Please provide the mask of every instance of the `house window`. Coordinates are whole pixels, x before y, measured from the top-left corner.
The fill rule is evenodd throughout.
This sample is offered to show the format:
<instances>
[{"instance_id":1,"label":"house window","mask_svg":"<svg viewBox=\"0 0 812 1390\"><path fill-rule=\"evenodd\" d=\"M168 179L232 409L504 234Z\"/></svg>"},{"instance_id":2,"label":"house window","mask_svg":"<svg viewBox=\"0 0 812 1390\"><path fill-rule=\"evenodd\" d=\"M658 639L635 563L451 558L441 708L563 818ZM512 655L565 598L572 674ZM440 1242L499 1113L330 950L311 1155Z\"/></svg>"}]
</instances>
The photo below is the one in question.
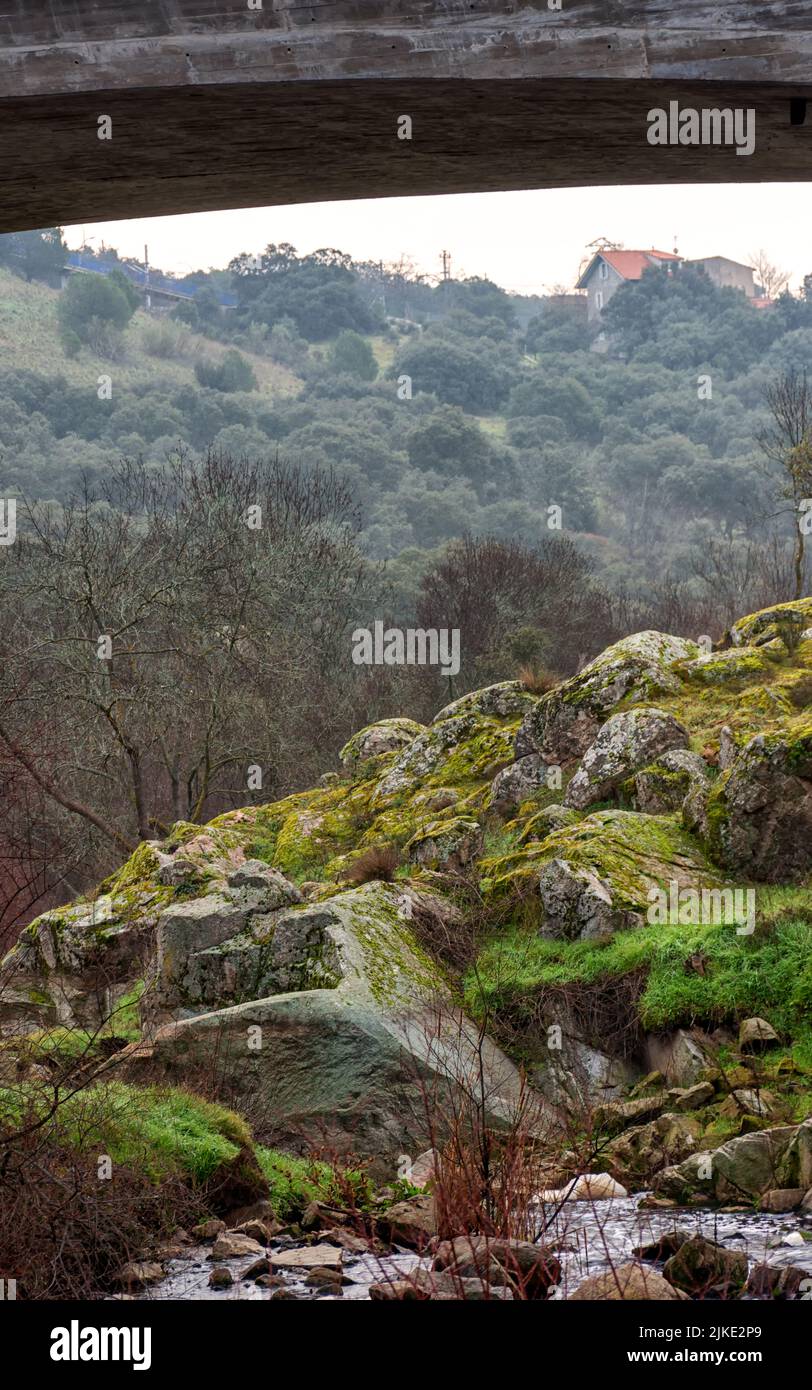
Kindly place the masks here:
<instances>
[{"instance_id":1,"label":"house window","mask_svg":"<svg viewBox=\"0 0 812 1390\"><path fill-rule=\"evenodd\" d=\"M605 261L601 261L599 269L599 278L603 280L608 280L608 273L609 269L608 265Z\"/></svg>"},{"instance_id":2,"label":"house window","mask_svg":"<svg viewBox=\"0 0 812 1390\"><path fill-rule=\"evenodd\" d=\"M598 311L602 311L604 303L604 299L603 292L599 290L595 295L595 306Z\"/></svg>"}]
</instances>

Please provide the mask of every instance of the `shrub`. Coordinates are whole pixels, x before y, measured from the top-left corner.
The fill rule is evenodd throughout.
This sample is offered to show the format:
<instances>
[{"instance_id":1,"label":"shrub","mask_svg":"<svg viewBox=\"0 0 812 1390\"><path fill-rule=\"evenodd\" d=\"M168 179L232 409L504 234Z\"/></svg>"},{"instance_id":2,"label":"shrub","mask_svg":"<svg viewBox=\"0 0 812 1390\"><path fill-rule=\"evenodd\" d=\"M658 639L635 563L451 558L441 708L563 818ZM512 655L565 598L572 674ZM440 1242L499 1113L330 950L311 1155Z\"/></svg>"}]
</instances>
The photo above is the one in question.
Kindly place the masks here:
<instances>
[{"instance_id":1,"label":"shrub","mask_svg":"<svg viewBox=\"0 0 812 1390\"><path fill-rule=\"evenodd\" d=\"M185 357L190 353L191 336L185 326L167 319L145 324L142 336L142 343L145 351L152 356L162 359Z\"/></svg>"},{"instance_id":2,"label":"shrub","mask_svg":"<svg viewBox=\"0 0 812 1390\"><path fill-rule=\"evenodd\" d=\"M83 342L95 347L109 329L120 335L132 316L133 307L120 287L103 276L89 273L77 273L72 276L60 297L58 308L58 318L60 330L65 331L70 330Z\"/></svg>"},{"instance_id":3,"label":"shrub","mask_svg":"<svg viewBox=\"0 0 812 1390\"><path fill-rule=\"evenodd\" d=\"M349 865L342 870L339 876L341 880L353 886L376 880L381 881L391 881L400 863L400 857L396 848L391 845L370 846L364 851Z\"/></svg>"},{"instance_id":4,"label":"shrub","mask_svg":"<svg viewBox=\"0 0 812 1390\"><path fill-rule=\"evenodd\" d=\"M523 665L518 672L518 679L525 690L534 695L543 695L555 687L560 682L554 675L547 670L530 665Z\"/></svg>"},{"instance_id":5,"label":"shrub","mask_svg":"<svg viewBox=\"0 0 812 1390\"><path fill-rule=\"evenodd\" d=\"M249 362L235 349L229 349L219 364L200 360L195 366L195 374L200 385L224 392L249 391L257 389L257 379Z\"/></svg>"},{"instance_id":6,"label":"shrub","mask_svg":"<svg viewBox=\"0 0 812 1390\"><path fill-rule=\"evenodd\" d=\"M364 381L374 381L378 374L378 366L373 352L368 341L359 334L351 330L345 330L338 337L330 349L329 360L331 368L336 373L353 375Z\"/></svg>"}]
</instances>

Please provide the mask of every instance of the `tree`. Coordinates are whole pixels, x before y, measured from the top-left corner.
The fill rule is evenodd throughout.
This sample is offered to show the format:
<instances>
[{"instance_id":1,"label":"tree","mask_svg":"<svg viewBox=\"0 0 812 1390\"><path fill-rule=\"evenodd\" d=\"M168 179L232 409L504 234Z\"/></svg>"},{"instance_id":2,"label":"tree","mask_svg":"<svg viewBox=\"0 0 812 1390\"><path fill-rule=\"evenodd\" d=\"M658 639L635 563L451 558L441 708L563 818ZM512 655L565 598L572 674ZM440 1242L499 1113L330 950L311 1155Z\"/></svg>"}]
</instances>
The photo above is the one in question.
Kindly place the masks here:
<instances>
[{"instance_id":1,"label":"tree","mask_svg":"<svg viewBox=\"0 0 812 1390\"><path fill-rule=\"evenodd\" d=\"M354 544L358 523L347 488L326 471L299 472L272 459L252 461L211 453L199 464L178 453L158 472L141 461L121 463L101 488L86 487L63 508L35 502L22 504L18 537L0 569L0 756L49 804L54 833L79 822L90 842L83 864L91 878L108 855L129 851L139 840L165 834L173 820L201 822L225 807L269 799L314 777L352 729L352 665L347 656L349 624L374 592L375 575ZM247 772L254 765L262 770L262 787L252 791Z\"/></svg>"},{"instance_id":2,"label":"tree","mask_svg":"<svg viewBox=\"0 0 812 1390\"><path fill-rule=\"evenodd\" d=\"M378 365L369 342L359 334L352 330L343 330L331 347L329 357L330 368L337 373L346 373L368 382L375 380L378 374Z\"/></svg>"},{"instance_id":3,"label":"tree","mask_svg":"<svg viewBox=\"0 0 812 1390\"><path fill-rule=\"evenodd\" d=\"M284 318L292 319L298 331L309 341L323 341L334 337L345 328L369 333L383 324L380 310L364 302L350 256L331 248L325 248L300 258L294 246L285 243L269 245L260 257L241 255L230 263L233 284L239 299L237 317L240 325L256 319L271 326Z\"/></svg>"},{"instance_id":4,"label":"tree","mask_svg":"<svg viewBox=\"0 0 812 1390\"><path fill-rule=\"evenodd\" d=\"M586 388L575 377L548 370L545 362L538 371L516 386L511 392L507 408L507 416L550 416L563 421L571 437L593 442L599 440L602 432L600 416Z\"/></svg>"},{"instance_id":5,"label":"tree","mask_svg":"<svg viewBox=\"0 0 812 1390\"><path fill-rule=\"evenodd\" d=\"M459 407L443 405L419 421L409 432L406 439L406 445L412 467L424 471L433 470L443 474L462 475L482 482L494 457L492 448L477 423L469 418Z\"/></svg>"},{"instance_id":6,"label":"tree","mask_svg":"<svg viewBox=\"0 0 812 1390\"><path fill-rule=\"evenodd\" d=\"M110 272L109 281L121 290L133 314L141 304L141 296L138 289L118 265L117 266Z\"/></svg>"},{"instance_id":7,"label":"tree","mask_svg":"<svg viewBox=\"0 0 812 1390\"><path fill-rule=\"evenodd\" d=\"M542 652L552 668L564 674L576 670L580 658L600 650L612 637L608 601L592 580L592 564L567 537L548 537L535 547L519 542L467 535L449 544L441 558L429 568L422 580L416 615L420 627L459 628L463 664L459 684L462 691L512 676L531 650L535 658Z\"/></svg>"},{"instance_id":8,"label":"tree","mask_svg":"<svg viewBox=\"0 0 812 1390\"><path fill-rule=\"evenodd\" d=\"M219 363L199 362L195 364L195 374L199 383L204 386L224 392L251 391L257 389L258 383L253 369L248 361L235 349L230 349Z\"/></svg>"},{"instance_id":9,"label":"tree","mask_svg":"<svg viewBox=\"0 0 812 1390\"><path fill-rule=\"evenodd\" d=\"M5 264L22 275L29 281L33 279L41 280L52 285L59 285L65 262L67 248L64 242L61 228L57 227L36 231L19 232L0 237L0 264Z\"/></svg>"},{"instance_id":10,"label":"tree","mask_svg":"<svg viewBox=\"0 0 812 1390\"><path fill-rule=\"evenodd\" d=\"M476 413L496 410L504 400L510 387L510 375L500 364L481 355L469 348L445 339L433 339L426 337L405 348L389 371L394 378L406 375L412 378L412 392L432 392L442 401Z\"/></svg>"},{"instance_id":11,"label":"tree","mask_svg":"<svg viewBox=\"0 0 812 1390\"><path fill-rule=\"evenodd\" d=\"M779 377L765 389L765 398L772 422L758 432L757 439L763 454L784 475L779 495L792 503L794 534L794 599L802 597L805 580L805 540L804 523L812 511L812 395L806 371L799 374L793 369Z\"/></svg>"},{"instance_id":12,"label":"tree","mask_svg":"<svg viewBox=\"0 0 812 1390\"><path fill-rule=\"evenodd\" d=\"M541 314L530 319L525 332L525 350L529 353L567 353L589 350L591 335L585 312L581 312L582 306L547 304Z\"/></svg>"},{"instance_id":13,"label":"tree","mask_svg":"<svg viewBox=\"0 0 812 1390\"><path fill-rule=\"evenodd\" d=\"M111 279L99 274L79 272L72 275L60 297L58 308L58 320L63 336L73 334L84 344L98 351L115 351L118 338L132 317L134 308L123 291Z\"/></svg>"},{"instance_id":14,"label":"tree","mask_svg":"<svg viewBox=\"0 0 812 1390\"><path fill-rule=\"evenodd\" d=\"M760 285L766 297L776 299L788 286L790 278L790 273L782 270L771 262L766 251L761 249L749 255L758 285Z\"/></svg>"},{"instance_id":15,"label":"tree","mask_svg":"<svg viewBox=\"0 0 812 1390\"><path fill-rule=\"evenodd\" d=\"M469 277L465 279L442 282L435 290L435 308L439 305L451 310L460 310L483 319L494 317L501 320L505 325L514 326L515 312L507 292L485 277Z\"/></svg>"}]
</instances>

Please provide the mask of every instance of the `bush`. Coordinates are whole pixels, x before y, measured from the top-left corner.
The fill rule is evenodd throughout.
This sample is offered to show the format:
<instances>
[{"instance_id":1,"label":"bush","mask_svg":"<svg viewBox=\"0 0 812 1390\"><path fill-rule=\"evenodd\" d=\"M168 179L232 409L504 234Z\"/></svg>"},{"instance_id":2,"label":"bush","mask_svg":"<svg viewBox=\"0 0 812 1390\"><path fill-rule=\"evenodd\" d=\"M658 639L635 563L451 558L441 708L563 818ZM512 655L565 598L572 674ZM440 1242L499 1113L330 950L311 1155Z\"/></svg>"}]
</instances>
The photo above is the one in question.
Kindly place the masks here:
<instances>
[{"instance_id":1,"label":"bush","mask_svg":"<svg viewBox=\"0 0 812 1390\"><path fill-rule=\"evenodd\" d=\"M330 349L329 359L330 367L334 372L348 374L359 378L364 381L374 381L378 374L378 365L369 342L359 334L351 330L346 330L340 334Z\"/></svg>"},{"instance_id":2,"label":"bush","mask_svg":"<svg viewBox=\"0 0 812 1390\"><path fill-rule=\"evenodd\" d=\"M59 334L60 342L66 357L73 359L79 355L82 347L82 342L78 335L73 329L65 327L60 327Z\"/></svg>"},{"instance_id":3,"label":"bush","mask_svg":"<svg viewBox=\"0 0 812 1390\"><path fill-rule=\"evenodd\" d=\"M371 881L391 881L400 863L400 857L396 848L391 845L372 846L365 850L349 865L342 870L339 876L344 882L354 886Z\"/></svg>"},{"instance_id":4,"label":"bush","mask_svg":"<svg viewBox=\"0 0 812 1390\"><path fill-rule=\"evenodd\" d=\"M190 355L191 336L186 327L167 319L145 324L142 336L142 343L145 351L150 355L161 359L180 358Z\"/></svg>"},{"instance_id":5,"label":"bush","mask_svg":"<svg viewBox=\"0 0 812 1390\"><path fill-rule=\"evenodd\" d=\"M93 273L77 273L72 275L60 297L58 308L58 321L61 332L72 332L82 342L98 350L107 343L114 344L135 311L122 289L109 279Z\"/></svg>"},{"instance_id":6,"label":"bush","mask_svg":"<svg viewBox=\"0 0 812 1390\"><path fill-rule=\"evenodd\" d=\"M224 392L251 391L257 389L258 383L250 363L235 349L230 349L219 363L200 361L195 365L195 374L200 385Z\"/></svg>"}]
</instances>

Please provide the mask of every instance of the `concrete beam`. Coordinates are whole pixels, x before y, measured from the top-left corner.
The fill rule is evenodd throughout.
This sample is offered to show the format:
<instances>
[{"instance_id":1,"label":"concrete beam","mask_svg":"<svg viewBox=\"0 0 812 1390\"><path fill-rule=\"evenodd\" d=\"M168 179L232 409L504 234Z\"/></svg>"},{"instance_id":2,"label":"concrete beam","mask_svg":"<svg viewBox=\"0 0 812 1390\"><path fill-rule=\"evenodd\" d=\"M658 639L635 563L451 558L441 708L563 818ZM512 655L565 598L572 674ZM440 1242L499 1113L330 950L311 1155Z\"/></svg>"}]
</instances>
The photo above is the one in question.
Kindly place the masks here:
<instances>
[{"instance_id":1,"label":"concrete beam","mask_svg":"<svg viewBox=\"0 0 812 1390\"><path fill-rule=\"evenodd\" d=\"M264 0L263 10L250 10L243 0L92 0L2 0L0 19L0 229L229 207L352 197L613 183L770 180L812 177L812 114L804 124L790 121L790 98L812 99L812 3L776 0L716 5L700 0L563 0L562 11L550 10L546 0L497 4L492 0L320 0L307 6L290 0ZM744 105L757 108L757 153L746 159L729 149L653 148L646 141L646 112L673 99L695 106ZM97 139L97 120L104 113L113 119L113 140ZM398 115L413 119L413 140L397 140Z\"/></svg>"},{"instance_id":2,"label":"concrete beam","mask_svg":"<svg viewBox=\"0 0 812 1390\"><path fill-rule=\"evenodd\" d=\"M0 23L0 97L112 89L259 82L448 78L506 80L519 78L694 79L725 81L802 81L808 75L812 48L812 18L809 0L741 0L723 5L702 0L561 0L561 10L550 9L546 0L331 0L263 0L262 10L250 10L245 0L50 0L47 5L25 0L4 0Z\"/></svg>"}]
</instances>

